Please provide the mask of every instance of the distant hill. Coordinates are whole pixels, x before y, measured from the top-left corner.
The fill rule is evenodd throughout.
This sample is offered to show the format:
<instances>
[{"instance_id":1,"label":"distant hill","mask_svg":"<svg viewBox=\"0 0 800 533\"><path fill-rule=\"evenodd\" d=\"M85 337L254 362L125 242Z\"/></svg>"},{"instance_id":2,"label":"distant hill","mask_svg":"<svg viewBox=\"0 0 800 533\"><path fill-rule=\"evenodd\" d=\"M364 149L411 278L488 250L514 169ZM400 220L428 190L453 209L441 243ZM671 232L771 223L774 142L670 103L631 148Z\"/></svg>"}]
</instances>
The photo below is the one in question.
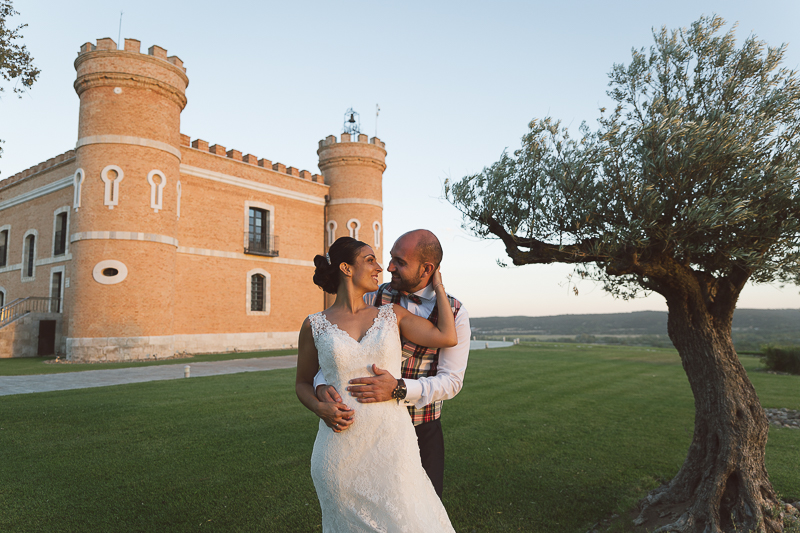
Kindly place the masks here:
<instances>
[{"instance_id":1,"label":"distant hill","mask_svg":"<svg viewBox=\"0 0 800 533\"><path fill-rule=\"evenodd\" d=\"M572 315L563 315L539 317L527 317L523 316L470 318L471 325L475 334L488 334L567 335L667 335L667 313L656 311L640 311L628 313ZM761 337L776 334L800 336L800 309L737 309L733 321L733 331L740 333L757 332Z\"/></svg>"}]
</instances>

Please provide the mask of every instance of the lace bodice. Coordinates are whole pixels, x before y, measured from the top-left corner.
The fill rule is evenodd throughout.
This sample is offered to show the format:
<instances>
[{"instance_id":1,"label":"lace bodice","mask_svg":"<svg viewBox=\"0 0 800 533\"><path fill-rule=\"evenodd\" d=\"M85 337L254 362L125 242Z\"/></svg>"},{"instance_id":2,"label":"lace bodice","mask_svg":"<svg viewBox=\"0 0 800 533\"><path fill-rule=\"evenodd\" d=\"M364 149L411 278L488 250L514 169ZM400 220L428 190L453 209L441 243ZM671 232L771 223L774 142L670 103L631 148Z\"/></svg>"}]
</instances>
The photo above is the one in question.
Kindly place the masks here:
<instances>
[{"instance_id":1,"label":"lace bodice","mask_svg":"<svg viewBox=\"0 0 800 533\"><path fill-rule=\"evenodd\" d=\"M372 375L371 366L374 362L378 367L388 370L394 376L400 376L400 336L395 313L392 304L387 304L378 308L378 313L372 324L360 341L356 341L349 334L330 322L322 312L309 316L313 337L317 348L320 367L328 383L335 386L338 391L343 391L342 385L347 383L350 379Z\"/></svg>"}]
</instances>

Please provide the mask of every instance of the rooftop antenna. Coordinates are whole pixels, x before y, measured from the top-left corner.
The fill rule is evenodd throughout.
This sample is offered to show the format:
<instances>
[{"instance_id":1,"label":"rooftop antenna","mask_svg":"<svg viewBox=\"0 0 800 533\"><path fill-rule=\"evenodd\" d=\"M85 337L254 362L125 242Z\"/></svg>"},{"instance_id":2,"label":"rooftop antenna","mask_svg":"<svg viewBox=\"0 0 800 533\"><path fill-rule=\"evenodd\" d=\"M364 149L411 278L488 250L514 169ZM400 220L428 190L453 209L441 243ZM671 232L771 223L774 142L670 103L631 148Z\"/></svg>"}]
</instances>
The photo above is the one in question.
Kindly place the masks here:
<instances>
[{"instance_id":1,"label":"rooftop antenna","mask_svg":"<svg viewBox=\"0 0 800 533\"><path fill-rule=\"evenodd\" d=\"M118 43L118 48L119 50L122 43L121 42L121 28L123 12L121 9L120 14L120 16L119 27L117 45Z\"/></svg>"},{"instance_id":2,"label":"rooftop antenna","mask_svg":"<svg viewBox=\"0 0 800 533\"><path fill-rule=\"evenodd\" d=\"M380 108L379 104L376 104L376 112L375 131L375 136L377 139L378 135L378 128L377 128L379 112L380 112Z\"/></svg>"},{"instance_id":3,"label":"rooftop antenna","mask_svg":"<svg viewBox=\"0 0 800 533\"><path fill-rule=\"evenodd\" d=\"M351 108L348 108L344 116L344 122L343 133L354 135L358 135L360 132L360 115Z\"/></svg>"}]
</instances>

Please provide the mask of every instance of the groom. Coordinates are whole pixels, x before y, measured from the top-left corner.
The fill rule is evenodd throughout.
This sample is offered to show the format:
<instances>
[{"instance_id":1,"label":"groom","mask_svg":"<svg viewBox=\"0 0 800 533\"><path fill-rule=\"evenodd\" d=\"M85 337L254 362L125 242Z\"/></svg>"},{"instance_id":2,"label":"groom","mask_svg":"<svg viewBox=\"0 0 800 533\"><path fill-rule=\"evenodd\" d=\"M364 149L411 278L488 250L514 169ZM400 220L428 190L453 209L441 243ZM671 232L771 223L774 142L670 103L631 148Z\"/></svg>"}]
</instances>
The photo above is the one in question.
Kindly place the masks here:
<instances>
[{"instance_id":1,"label":"groom","mask_svg":"<svg viewBox=\"0 0 800 533\"><path fill-rule=\"evenodd\" d=\"M393 376L387 371L373 365L374 375L351 380L346 390L360 402L367 403L397 400L406 404L416 430L422 464L440 498L443 491L444 457L444 445L440 418L442 401L452 398L461 390L468 359L471 333L468 313L458 300L448 295L451 308L445 311L454 313L459 344L451 348L437 349L420 346L402 338L403 360L401 370L402 376ZM391 274L391 283L381 285L377 291L364 296L364 300L371 305L379 306L389 303L399 304L415 314L436 323L439 311L434 291L430 284L431 277L440 264L443 254L439 241L433 233L427 230L415 230L402 235L390 250L391 260L387 269ZM318 400L342 403L342 399L334 387L325 385L324 377L319 373L315 382ZM353 422L352 411L341 411L342 415L330 420L322 419L334 431L346 430Z\"/></svg>"}]
</instances>

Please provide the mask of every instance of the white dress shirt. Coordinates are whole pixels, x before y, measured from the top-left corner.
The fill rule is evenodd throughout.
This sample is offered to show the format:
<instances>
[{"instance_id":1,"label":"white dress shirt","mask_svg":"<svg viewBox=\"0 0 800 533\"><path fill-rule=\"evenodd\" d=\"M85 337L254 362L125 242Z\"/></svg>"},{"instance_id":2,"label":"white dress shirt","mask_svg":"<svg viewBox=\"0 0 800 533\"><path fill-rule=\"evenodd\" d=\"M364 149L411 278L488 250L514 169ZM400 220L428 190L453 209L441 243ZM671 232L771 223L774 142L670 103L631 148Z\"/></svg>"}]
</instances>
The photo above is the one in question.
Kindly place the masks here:
<instances>
[{"instance_id":1,"label":"white dress shirt","mask_svg":"<svg viewBox=\"0 0 800 533\"><path fill-rule=\"evenodd\" d=\"M458 342L455 347L440 349L436 375L417 379L404 379L407 389L405 404L421 408L435 401L453 398L461 390L469 356L471 331L468 312L463 304L455 318ZM430 284L421 290L413 293L421 298L421 304L412 303L405 295L401 295L400 305L416 315L426 319L430 316L436 303L436 295ZM327 383L320 369L315 377L314 388ZM377 292L372 292L364 295L364 301L370 305L374 305ZM343 396L345 391L339 391Z\"/></svg>"}]
</instances>

